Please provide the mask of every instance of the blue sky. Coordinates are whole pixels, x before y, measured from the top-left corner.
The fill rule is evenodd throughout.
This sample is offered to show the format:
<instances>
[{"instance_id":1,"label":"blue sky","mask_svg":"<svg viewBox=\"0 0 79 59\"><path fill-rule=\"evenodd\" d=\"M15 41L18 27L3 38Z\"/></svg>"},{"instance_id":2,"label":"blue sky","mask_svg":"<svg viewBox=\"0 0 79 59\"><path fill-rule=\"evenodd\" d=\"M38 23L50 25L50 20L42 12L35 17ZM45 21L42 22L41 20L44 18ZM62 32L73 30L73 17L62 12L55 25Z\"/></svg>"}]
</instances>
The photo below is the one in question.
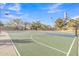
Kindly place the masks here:
<instances>
[{"instance_id":1,"label":"blue sky","mask_svg":"<svg viewBox=\"0 0 79 59\"><path fill-rule=\"evenodd\" d=\"M0 4L0 20L3 20L1 21L6 22L10 20L15 17L19 17L20 18L24 21L30 22L34 21L39 20L43 23L49 25L54 25L55 20L58 18L63 18L64 17L63 13L64 15L64 11L65 13L66 11L71 18L75 18L79 16L79 4L77 3L64 3L66 4L62 3L2 3L4 4ZM10 15L5 15L5 13L8 13Z\"/></svg>"}]
</instances>

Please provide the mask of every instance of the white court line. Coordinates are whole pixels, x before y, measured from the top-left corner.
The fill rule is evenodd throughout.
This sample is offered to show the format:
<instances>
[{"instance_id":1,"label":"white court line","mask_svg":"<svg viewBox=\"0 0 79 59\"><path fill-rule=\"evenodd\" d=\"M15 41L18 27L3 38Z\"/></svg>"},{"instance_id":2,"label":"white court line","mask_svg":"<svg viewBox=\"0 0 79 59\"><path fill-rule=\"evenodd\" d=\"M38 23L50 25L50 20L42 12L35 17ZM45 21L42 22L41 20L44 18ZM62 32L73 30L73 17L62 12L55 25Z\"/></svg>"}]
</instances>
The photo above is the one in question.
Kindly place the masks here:
<instances>
[{"instance_id":1,"label":"white court line","mask_svg":"<svg viewBox=\"0 0 79 59\"><path fill-rule=\"evenodd\" d=\"M65 54L67 54L67 53L56 48L52 47L48 45L37 41L33 39L32 35L31 34L31 39L37 43L45 47L53 49Z\"/></svg>"},{"instance_id":2,"label":"white court line","mask_svg":"<svg viewBox=\"0 0 79 59\"><path fill-rule=\"evenodd\" d=\"M70 46L70 47L66 56L70 56L69 55L74 44L76 39L78 38L76 37L75 36L74 40L73 40L71 45Z\"/></svg>"},{"instance_id":3,"label":"white court line","mask_svg":"<svg viewBox=\"0 0 79 59\"><path fill-rule=\"evenodd\" d=\"M8 35L10 40L11 40L13 46L18 56L21 56L16 47L9 35ZM7 32L7 34L8 34L8 33Z\"/></svg>"}]
</instances>

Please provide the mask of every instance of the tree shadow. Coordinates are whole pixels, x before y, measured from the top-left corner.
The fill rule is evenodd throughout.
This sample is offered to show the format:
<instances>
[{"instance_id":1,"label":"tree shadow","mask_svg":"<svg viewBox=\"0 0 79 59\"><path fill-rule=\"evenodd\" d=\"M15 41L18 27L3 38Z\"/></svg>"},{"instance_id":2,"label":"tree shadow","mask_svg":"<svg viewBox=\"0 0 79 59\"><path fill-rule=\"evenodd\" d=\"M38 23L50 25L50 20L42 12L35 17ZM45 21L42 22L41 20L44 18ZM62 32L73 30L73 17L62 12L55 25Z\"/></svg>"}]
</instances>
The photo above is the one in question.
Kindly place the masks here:
<instances>
[{"instance_id":1,"label":"tree shadow","mask_svg":"<svg viewBox=\"0 0 79 59\"><path fill-rule=\"evenodd\" d=\"M3 39L1 40L0 38L0 45L7 45L20 44L25 44L34 43L34 41L30 39L10 39L12 40L8 39Z\"/></svg>"}]
</instances>

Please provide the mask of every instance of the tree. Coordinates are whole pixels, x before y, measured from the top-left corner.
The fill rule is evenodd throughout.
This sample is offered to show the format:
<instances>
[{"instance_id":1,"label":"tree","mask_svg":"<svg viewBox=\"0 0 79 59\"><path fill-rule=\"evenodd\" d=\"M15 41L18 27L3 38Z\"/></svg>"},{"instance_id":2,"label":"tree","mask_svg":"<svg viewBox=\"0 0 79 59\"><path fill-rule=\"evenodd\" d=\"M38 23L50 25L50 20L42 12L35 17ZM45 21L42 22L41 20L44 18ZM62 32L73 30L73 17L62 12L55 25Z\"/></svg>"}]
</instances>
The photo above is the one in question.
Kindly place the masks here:
<instances>
[{"instance_id":1,"label":"tree","mask_svg":"<svg viewBox=\"0 0 79 59\"><path fill-rule=\"evenodd\" d=\"M19 18L15 18L11 20L8 24L8 26L17 30L22 30L23 28L23 21Z\"/></svg>"},{"instance_id":2,"label":"tree","mask_svg":"<svg viewBox=\"0 0 79 59\"><path fill-rule=\"evenodd\" d=\"M30 29L30 23L26 22L24 22L24 30L25 30L29 29L26 27L28 27L28 24Z\"/></svg>"},{"instance_id":3,"label":"tree","mask_svg":"<svg viewBox=\"0 0 79 59\"><path fill-rule=\"evenodd\" d=\"M31 29L36 30L52 30L52 27L49 25L43 24L39 21L35 21L37 22L33 22L31 25Z\"/></svg>"},{"instance_id":4,"label":"tree","mask_svg":"<svg viewBox=\"0 0 79 59\"><path fill-rule=\"evenodd\" d=\"M78 36L77 32L78 33L77 31L79 26L79 17L74 20L72 19L68 22L67 26L70 28L71 26L71 29L74 28L75 34L75 36Z\"/></svg>"},{"instance_id":5,"label":"tree","mask_svg":"<svg viewBox=\"0 0 79 59\"><path fill-rule=\"evenodd\" d=\"M53 29L50 25L42 24L41 27L42 30L52 30Z\"/></svg>"},{"instance_id":6,"label":"tree","mask_svg":"<svg viewBox=\"0 0 79 59\"><path fill-rule=\"evenodd\" d=\"M79 16L77 19L76 17L75 24L76 24L75 27L75 36L78 37L78 33L79 21Z\"/></svg>"},{"instance_id":7,"label":"tree","mask_svg":"<svg viewBox=\"0 0 79 59\"><path fill-rule=\"evenodd\" d=\"M78 17L75 19L78 25L79 25L79 17Z\"/></svg>"},{"instance_id":8,"label":"tree","mask_svg":"<svg viewBox=\"0 0 79 59\"><path fill-rule=\"evenodd\" d=\"M39 21L35 21L37 22L33 22L31 25L31 29L37 30L41 28L41 22Z\"/></svg>"},{"instance_id":9,"label":"tree","mask_svg":"<svg viewBox=\"0 0 79 59\"><path fill-rule=\"evenodd\" d=\"M58 18L55 22L55 27L57 30L61 30L62 29L64 25L62 24L64 24L64 20L60 18Z\"/></svg>"},{"instance_id":10,"label":"tree","mask_svg":"<svg viewBox=\"0 0 79 59\"><path fill-rule=\"evenodd\" d=\"M70 20L67 24L68 27L74 27L76 25L75 20Z\"/></svg>"}]
</instances>

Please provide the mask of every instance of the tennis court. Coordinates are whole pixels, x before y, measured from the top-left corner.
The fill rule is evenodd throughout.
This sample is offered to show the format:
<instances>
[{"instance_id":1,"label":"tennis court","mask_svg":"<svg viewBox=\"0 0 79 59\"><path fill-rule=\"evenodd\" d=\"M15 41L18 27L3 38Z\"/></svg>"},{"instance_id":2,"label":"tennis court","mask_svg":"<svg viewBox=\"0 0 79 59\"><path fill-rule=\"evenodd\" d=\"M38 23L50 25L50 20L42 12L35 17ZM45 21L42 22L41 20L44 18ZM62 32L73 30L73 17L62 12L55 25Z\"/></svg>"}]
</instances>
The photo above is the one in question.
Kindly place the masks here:
<instances>
[{"instance_id":1,"label":"tennis court","mask_svg":"<svg viewBox=\"0 0 79 59\"><path fill-rule=\"evenodd\" d=\"M17 49L17 51L18 51L20 56L77 56L78 54L78 41L77 40L79 39L75 38L74 33L68 33L60 32L56 32L50 31L52 32L48 31L10 31L8 32L10 37Z\"/></svg>"}]
</instances>

